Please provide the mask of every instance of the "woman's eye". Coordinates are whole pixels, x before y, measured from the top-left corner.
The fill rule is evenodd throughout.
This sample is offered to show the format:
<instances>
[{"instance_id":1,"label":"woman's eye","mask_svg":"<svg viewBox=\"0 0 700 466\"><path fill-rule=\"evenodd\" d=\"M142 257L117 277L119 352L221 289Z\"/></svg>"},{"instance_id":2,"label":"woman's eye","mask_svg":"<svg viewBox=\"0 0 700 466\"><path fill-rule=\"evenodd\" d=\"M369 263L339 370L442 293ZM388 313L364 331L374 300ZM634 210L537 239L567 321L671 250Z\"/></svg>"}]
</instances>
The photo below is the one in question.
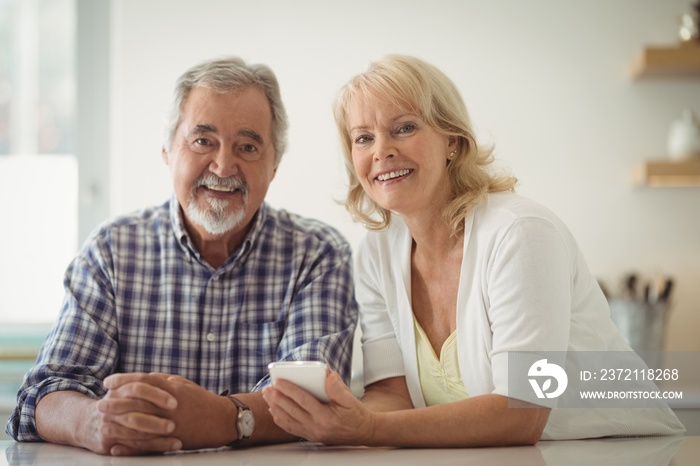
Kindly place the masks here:
<instances>
[{"instance_id":1,"label":"woman's eye","mask_svg":"<svg viewBox=\"0 0 700 466\"><path fill-rule=\"evenodd\" d=\"M354 141L357 144L363 144L368 142L371 141L371 137L366 135L362 135L357 137L356 137Z\"/></svg>"},{"instance_id":2,"label":"woman's eye","mask_svg":"<svg viewBox=\"0 0 700 466\"><path fill-rule=\"evenodd\" d=\"M399 127L397 132L406 134L415 131L416 127L414 124L404 124Z\"/></svg>"}]
</instances>

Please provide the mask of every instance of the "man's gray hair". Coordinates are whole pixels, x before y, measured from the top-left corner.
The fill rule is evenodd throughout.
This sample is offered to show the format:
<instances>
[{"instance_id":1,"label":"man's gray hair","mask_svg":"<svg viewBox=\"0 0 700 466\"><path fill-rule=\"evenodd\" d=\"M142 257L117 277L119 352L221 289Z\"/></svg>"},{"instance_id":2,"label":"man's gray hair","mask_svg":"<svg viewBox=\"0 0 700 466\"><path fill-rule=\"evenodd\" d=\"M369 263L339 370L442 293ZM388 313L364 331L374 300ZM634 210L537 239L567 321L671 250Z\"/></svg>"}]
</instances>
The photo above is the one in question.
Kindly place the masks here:
<instances>
[{"instance_id":1,"label":"man's gray hair","mask_svg":"<svg viewBox=\"0 0 700 466\"><path fill-rule=\"evenodd\" d=\"M282 100L278 82L276 76L268 66L261 64L248 65L240 57L224 57L203 62L191 68L181 75L176 82L172 103L165 117L165 149L170 151L175 133L181 121L181 113L183 105L192 89L196 87L202 87L220 93L236 92L252 86L258 86L264 92L269 102L272 115L271 129L275 151L276 165L280 162L282 155L286 149L288 124L286 112Z\"/></svg>"}]
</instances>

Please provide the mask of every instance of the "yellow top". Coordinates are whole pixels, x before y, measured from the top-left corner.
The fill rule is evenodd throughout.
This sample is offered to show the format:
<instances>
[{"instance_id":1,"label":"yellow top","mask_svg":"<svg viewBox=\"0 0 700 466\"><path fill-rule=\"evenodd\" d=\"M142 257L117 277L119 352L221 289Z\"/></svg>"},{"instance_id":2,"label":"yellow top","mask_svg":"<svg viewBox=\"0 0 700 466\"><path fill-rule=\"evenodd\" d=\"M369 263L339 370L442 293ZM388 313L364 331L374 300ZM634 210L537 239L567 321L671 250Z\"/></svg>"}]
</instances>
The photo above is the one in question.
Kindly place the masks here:
<instances>
[{"instance_id":1,"label":"yellow top","mask_svg":"<svg viewBox=\"0 0 700 466\"><path fill-rule=\"evenodd\" d=\"M456 331L447 338L442 347L438 358L426 334L414 317L415 335L419 378L426 406L448 403L465 399L468 395L463 383L458 363Z\"/></svg>"}]
</instances>

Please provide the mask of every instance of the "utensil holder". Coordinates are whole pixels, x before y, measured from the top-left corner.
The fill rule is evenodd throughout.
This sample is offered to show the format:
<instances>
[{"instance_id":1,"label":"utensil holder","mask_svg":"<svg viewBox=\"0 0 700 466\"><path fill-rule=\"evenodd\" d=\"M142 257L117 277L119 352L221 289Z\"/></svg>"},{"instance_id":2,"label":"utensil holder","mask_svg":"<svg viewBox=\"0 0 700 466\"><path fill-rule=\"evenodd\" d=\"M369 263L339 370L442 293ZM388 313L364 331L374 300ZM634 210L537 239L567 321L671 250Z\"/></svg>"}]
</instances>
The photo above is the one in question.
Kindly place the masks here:
<instances>
[{"instance_id":1,"label":"utensil holder","mask_svg":"<svg viewBox=\"0 0 700 466\"><path fill-rule=\"evenodd\" d=\"M618 328L622 336L636 353L645 353L658 356L664 348L666 323L669 310L669 303L656 303L656 304L626 300L610 300L609 302L612 320ZM659 361L653 361L645 360L650 367L658 365Z\"/></svg>"}]
</instances>

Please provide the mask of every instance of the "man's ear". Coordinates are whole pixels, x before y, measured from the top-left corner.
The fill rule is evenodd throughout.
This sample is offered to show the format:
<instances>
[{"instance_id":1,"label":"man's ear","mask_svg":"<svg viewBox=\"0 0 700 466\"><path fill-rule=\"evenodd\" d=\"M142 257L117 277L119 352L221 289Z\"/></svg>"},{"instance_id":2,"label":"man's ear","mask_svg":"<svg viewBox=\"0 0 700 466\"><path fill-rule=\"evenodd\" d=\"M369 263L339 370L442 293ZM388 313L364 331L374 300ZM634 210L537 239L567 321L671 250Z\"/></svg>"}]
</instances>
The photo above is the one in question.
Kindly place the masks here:
<instances>
[{"instance_id":1,"label":"man's ear","mask_svg":"<svg viewBox=\"0 0 700 466\"><path fill-rule=\"evenodd\" d=\"M275 178L279 165L281 162L281 160L276 160L275 167L274 165L272 176L270 180L271 181ZM277 159L276 155L275 153L275 158Z\"/></svg>"}]
</instances>

